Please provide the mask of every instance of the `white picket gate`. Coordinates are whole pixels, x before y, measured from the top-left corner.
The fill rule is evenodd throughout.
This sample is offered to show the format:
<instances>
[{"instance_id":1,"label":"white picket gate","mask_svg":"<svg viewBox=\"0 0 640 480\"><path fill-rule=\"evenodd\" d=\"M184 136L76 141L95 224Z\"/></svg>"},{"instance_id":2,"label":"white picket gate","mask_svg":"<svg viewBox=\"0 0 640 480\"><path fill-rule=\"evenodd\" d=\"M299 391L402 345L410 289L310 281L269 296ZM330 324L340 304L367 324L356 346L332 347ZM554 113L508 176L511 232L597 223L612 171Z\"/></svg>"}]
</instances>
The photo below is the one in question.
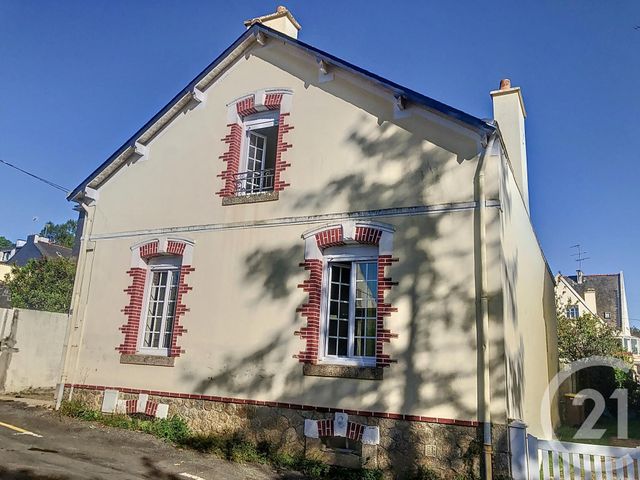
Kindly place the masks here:
<instances>
[{"instance_id":1,"label":"white picket gate","mask_svg":"<svg viewBox=\"0 0 640 480\"><path fill-rule=\"evenodd\" d=\"M526 428L523 424L517 423L510 426L510 438L512 462L512 476L514 480L640 480L640 448L629 448L554 441L540 440L532 435L526 433Z\"/></svg>"},{"instance_id":2,"label":"white picket gate","mask_svg":"<svg viewBox=\"0 0 640 480\"><path fill-rule=\"evenodd\" d=\"M635 480L639 479L637 470L640 453L637 448L628 448L565 442L537 440L538 452L538 464L541 468L540 480L614 480Z\"/></svg>"}]
</instances>

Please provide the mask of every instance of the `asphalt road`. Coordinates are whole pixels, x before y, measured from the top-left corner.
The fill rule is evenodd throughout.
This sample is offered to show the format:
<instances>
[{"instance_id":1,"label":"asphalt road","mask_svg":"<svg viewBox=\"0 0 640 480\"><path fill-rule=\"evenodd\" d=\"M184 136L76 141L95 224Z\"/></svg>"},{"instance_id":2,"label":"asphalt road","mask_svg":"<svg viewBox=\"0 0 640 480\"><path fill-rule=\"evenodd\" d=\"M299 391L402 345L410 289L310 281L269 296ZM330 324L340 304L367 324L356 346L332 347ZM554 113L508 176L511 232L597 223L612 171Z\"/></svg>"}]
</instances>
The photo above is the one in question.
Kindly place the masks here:
<instances>
[{"instance_id":1,"label":"asphalt road","mask_svg":"<svg viewBox=\"0 0 640 480\"><path fill-rule=\"evenodd\" d=\"M212 456L176 448L150 435L105 427L88 422L62 417L52 411L12 401L0 401L0 480L53 480L100 479L213 480L223 479L238 480L268 480L301 478L294 474L282 474L260 465L235 464ZM16 427L31 433L25 433L15 430Z\"/></svg>"}]
</instances>

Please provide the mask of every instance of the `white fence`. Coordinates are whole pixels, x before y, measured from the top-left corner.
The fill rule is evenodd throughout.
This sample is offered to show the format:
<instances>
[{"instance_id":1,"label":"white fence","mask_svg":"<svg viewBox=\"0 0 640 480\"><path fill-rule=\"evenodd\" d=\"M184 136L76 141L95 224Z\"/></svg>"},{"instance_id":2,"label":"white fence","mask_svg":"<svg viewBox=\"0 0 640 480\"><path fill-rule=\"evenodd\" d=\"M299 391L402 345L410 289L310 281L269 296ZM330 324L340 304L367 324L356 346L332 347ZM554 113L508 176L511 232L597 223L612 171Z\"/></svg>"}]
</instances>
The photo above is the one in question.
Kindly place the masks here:
<instances>
[{"instance_id":1,"label":"white fence","mask_svg":"<svg viewBox=\"0 0 640 480\"><path fill-rule=\"evenodd\" d=\"M539 440L535 437L527 434L523 424L515 423L510 426L510 438L512 458L512 475L514 480L640 480L640 449L543 440Z\"/></svg>"}]
</instances>

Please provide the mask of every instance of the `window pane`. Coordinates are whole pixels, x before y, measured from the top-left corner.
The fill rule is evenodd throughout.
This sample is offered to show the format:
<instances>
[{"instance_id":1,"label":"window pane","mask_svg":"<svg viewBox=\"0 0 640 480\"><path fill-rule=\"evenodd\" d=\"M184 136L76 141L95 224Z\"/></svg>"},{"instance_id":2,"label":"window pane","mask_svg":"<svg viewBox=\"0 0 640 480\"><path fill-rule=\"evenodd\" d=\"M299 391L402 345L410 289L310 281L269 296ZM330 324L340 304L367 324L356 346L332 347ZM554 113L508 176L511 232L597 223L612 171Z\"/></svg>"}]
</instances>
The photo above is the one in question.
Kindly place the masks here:
<instances>
[{"instance_id":1,"label":"window pane","mask_svg":"<svg viewBox=\"0 0 640 480\"><path fill-rule=\"evenodd\" d=\"M338 324L338 322L337 321L332 319L332 320L329 321L329 336L337 336Z\"/></svg>"},{"instance_id":2,"label":"window pane","mask_svg":"<svg viewBox=\"0 0 640 480\"><path fill-rule=\"evenodd\" d=\"M337 346L336 348L337 343L337 339L335 338L329 338L328 340L328 344L327 351L328 355L336 355L337 353Z\"/></svg>"},{"instance_id":3,"label":"window pane","mask_svg":"<svg viewBox=\"0 0 640 480\"><path fill-rule=\"evenodd\" d=\"M368 320L366 324L366 336L371 337L375 337L376 335L376 321L374 320Z\"/></svg>"},{"instance_id":4,"label":"window pane","mask_svg":"<svg viewBox=\"0 0 640 480\"><path fill-rule=\"evenodd\" d=\"M340 356L347 356L348 354L348 339L344 338L339 338L338 341L338 351L337 355Z\"/></svg>"},{"instance_id":5,"label":"window pane","mask_svg":"<svg viewBox=\"0 0 640 480\"><path fill-rule=\"evenodd\" d=\"M361 338L356 338L354 345L354 355L357 356L363 356L364 354L364 340Z\"/></svg>"},{"instance_id":6,"label":"window pane","mask_svg":"<svg viewBox=\"0 0 640 480\"><path fill-rule=\"evenodd\" d=\"M340 285L340 289L339 296L340 294L340 299L348 301L350 292L350 288L349 284L342 284Z\"/></svg>"},{"instance_id":7,"label":"window pane","mask_svg":"<svg viewBox=\"0 0 640 480\"><path fill-rule=\"evenodd\" d=\"M371 357L375 356L375 339L371 339L370 338L366 339L366 345L365 356Z\"/></svg>"},{"instance_id":8,"label":"window pane","mask_svg":"<svg viewBox=\"0 0 640 480\"><path fill-rule=\"evenodd\" d=\"M338 336L344 338L348 338L348 321L340 321L339 324L339 329Z\"/></svg>"},{"instance_id":9,"label":"window pane","mask_svg":"<svg viewBox=\"0 0 640 480\"><path fill-rule=\"evenodd\" d=\"M143 344L144 347L153 348L166 348L170 345L176 307L179 273L179 269L166 269L162 270L152 271L151 284L150 286Z\"/></svg>"},{"instance_id":10,"label":"window pane","mask_svg":"<svg viewBox=\"0 0 640 480\"><path fill-rule=\"evenodd\" d=\"M354 329L354 356L361 357L371 357L375 356L375 344L377 309L377 262L356 262L356 289Z\"/></svg>"},{"instance_id":11,"label":"window pane","mask_svg":"<svg viewBox=\"0 0 640 480\"><path fill-rule=\"evenodd\" d=\"M350 277L351 265L347 263L335 263L330 266L330 286L329 311L329 317L327 333L327 355L348 356L349 323L349 301Z\"/></svg>"}]
</instances>

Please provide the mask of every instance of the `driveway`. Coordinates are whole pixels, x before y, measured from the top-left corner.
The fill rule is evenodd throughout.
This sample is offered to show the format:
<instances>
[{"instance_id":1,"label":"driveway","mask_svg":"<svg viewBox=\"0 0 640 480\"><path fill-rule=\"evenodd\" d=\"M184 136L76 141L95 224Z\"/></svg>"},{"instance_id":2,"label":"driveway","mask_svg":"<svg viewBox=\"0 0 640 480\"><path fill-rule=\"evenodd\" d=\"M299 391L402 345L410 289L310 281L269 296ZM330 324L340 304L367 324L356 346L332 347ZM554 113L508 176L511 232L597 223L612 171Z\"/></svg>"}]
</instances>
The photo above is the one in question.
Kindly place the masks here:
<instances>
[{"instance_id":1,"label":"driveway","mask_svg":"<svg viewBox=\"0 0 640 480\"><path fill-rule=\"evenodd\" d=\"M94 479L217 480L221 479L240 480L267 480L302 479L301 475L279 473L265 466L231 463L213 456L176 448L150 435L106 427L91 423L60 416L50 410L14 401L0 400L0 480L57 479L61 480Z\"/></svg>"}]
</instances>

